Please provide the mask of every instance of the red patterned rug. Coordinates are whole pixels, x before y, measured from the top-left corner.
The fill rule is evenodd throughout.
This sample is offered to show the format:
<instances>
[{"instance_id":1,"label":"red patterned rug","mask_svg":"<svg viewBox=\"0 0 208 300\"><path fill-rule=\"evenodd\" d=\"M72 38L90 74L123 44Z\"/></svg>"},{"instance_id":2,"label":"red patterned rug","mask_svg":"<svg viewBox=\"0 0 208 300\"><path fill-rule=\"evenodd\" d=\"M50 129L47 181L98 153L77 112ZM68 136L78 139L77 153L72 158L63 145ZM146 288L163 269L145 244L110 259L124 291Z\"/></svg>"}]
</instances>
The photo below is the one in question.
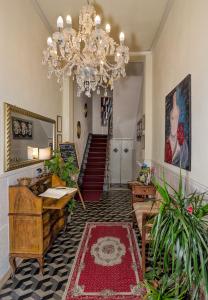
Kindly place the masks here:
<instances>
[{"instance_id":1,"label":"red patterned rug","mask_svg":"<svg viewBox=\"0 0 208 300\"><path fill-rule=\"evenodd\" d=\"M144 291L139 286L139 284L142 280L142 273L140 265L140 255L134 231L130 223L101 223L87 223L79 246L64 295L62 299L67 300L97 300L101 299L116 300L139 300L143 298L142 296Z\"/></svg>"}]
</instances>

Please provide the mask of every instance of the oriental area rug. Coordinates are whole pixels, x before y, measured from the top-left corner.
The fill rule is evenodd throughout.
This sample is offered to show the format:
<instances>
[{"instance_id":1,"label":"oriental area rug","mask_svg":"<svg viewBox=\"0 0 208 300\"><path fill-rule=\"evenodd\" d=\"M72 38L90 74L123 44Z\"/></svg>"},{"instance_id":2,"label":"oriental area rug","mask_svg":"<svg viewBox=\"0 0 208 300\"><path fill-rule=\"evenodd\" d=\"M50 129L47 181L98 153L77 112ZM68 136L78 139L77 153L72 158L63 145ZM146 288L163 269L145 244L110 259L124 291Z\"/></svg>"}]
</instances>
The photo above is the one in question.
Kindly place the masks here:
<instances>
[{"instance_id":1,"label":"oriental area rug","mask_svg":"<svg viewBox=\"0 0 208 300\"><path fill-rule=\"evenodd\" d=\"M140 255L134 231L130 223L100 222L95 223L87 223L84 231L82 237L69 278L65 292L62 299L67 300L98 300L102 299L115 300L138 300L143 299L144 290L139 286L142 281L142 273L140 265Z\"/></svg>"}]
</instances>

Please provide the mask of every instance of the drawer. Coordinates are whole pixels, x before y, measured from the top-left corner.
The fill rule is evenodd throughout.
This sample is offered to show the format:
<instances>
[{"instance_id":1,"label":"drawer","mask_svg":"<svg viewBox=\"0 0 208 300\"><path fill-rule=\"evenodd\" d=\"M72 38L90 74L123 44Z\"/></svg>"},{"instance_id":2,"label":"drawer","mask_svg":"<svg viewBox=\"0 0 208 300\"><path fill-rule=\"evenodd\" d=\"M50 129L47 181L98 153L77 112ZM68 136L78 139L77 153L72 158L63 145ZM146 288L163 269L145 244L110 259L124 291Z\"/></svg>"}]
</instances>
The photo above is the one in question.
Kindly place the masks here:
<instances>
[{"instance_id":1,"label":"drawer","mask_svg":"<svg viewBox=\"0 0 208 300\"><path fill-rule=\"evenodd\" d=\"M150 186L134 186L132 192L135 195L155 195L155 191L156 192L154 187Z\"/></svg>"}]
</instances>

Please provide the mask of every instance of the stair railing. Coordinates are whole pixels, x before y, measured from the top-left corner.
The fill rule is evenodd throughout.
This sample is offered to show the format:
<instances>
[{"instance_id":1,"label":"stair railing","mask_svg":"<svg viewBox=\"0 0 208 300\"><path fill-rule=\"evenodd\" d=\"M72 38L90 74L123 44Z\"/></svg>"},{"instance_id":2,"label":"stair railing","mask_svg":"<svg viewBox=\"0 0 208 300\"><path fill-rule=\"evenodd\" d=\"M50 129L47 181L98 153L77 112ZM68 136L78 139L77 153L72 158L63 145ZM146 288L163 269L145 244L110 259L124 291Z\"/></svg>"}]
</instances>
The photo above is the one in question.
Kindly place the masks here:
<instances>
[{"instance_id":1,"label":"stair railing","mask_svg":"<svg viewBox=\"0 0 208 300\"><path fill-rule=\"evenodd\" d=\"M82 184L84 172L86 167L86 163L88 156L88 154L89 150L92 137L92 133L89 133L88 136L84 152L82 162L80 168L80 170L78 180L78 185L81 186Z\"/></svg>"},{"instance_id":2,"label":"stair railing","mask_svg":"<svg viewBox=\"0 0 208 300\"><path fill-rule=\"evenodd\" d=\"M107 143L106 156L105 173L105 187L107 191L110 190L110 185L111 181L110 174L111 173L110 170L110 141L112 137L112 113L109 117L108 122L108 128Z\"/></svg>"}]
</instances>

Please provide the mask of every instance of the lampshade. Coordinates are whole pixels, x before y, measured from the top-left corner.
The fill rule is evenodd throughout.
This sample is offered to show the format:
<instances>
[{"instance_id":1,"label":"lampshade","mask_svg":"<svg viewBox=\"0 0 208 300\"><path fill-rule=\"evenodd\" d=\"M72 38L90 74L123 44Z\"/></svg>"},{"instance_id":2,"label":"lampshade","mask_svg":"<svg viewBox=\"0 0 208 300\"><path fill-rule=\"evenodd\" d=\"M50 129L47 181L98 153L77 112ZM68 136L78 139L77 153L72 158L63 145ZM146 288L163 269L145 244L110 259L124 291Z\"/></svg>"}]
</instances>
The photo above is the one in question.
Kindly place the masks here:
<instances>
[{"instance_id":1,"label":"lampshade","mask_svg":"<svg viewBox=\"0 0 208 300\"><path fill-rule=\"evenodd\" d=\"M45 148L40 148L39 151L39 159L42 160L47 160L51 158L51 148L49 147Z\"/></svg>"},{"instance_id":2,"label":"lampshade","mask_svg":"<svg viewBox=\"0 0 208 300\"><path fill-rule=\"evenodd\" d=\"M38 149L39 148L35 147L28 146L27 148L27 152L28 160L38 159Z\"/></svg>"}]
</instances>

